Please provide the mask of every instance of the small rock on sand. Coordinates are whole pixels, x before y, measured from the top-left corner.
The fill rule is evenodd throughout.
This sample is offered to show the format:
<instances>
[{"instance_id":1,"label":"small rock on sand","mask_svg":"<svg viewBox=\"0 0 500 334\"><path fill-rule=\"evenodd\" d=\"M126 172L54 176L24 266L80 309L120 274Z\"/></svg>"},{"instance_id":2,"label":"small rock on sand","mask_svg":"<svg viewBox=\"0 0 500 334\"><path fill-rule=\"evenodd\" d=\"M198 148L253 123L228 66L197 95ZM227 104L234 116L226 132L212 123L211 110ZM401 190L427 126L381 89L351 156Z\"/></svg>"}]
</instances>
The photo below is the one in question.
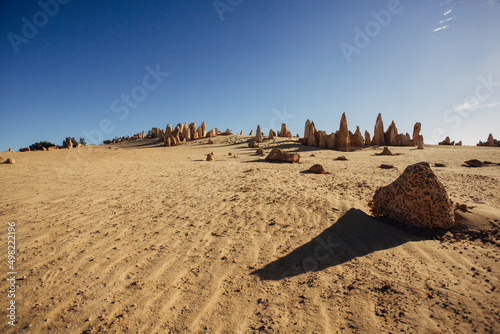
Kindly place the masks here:
<instances>
[{"instance_id":1,"label":"small rock on sand","mask_svg":"<svg viewBox=\"0 0 500 334\"><path fill-rule=\"evenodd\" d=\"M273 148L266 158L265 159L269 161L281 161L293 163L294 162L299 162L301 156L297 153L291 153L285 152L278 148Z\"/></svg>"},{"instance_id":2,"label":"small rock on sand","mask_svg":"<svg viewBox=\"0 0 500 334\"><path fill-rule=\"evenodd\" d=\"M383 151L380 153L378 154L381 155L388 155L390 156L395 155L387 148L389 147L384 147Z\"/></svg>"},{"instance_id":3,"label":"small rock on sand","mask_svg":"<svg viewBox=\"0 0 500 334\"><path fill-rule=\"evenodd\" d=\"M348 161L348 159L344 156L340 156L335 159L334 160L344 161Z\"/></svg>"},{"instance_id":4,"label":"small rock on sand","mask_svg":"<svg viewBox=\"0 0 500 334\"><path fill-rule=\"evenodd\" d=\"M309 173L322 174L328 174L330 173L326 172L322 165L318 164L316 164L312 166L312 167L305 171L303 171Z\"/></svg>"},{"instance_id":5,"label":"small rock on sand","mask_svg":"<svg viewBox=\"0 0 500 334\"><path fill-rule=\"evenodd\" d=\"M214 160L213 157L213 153L209 153L211 154L207 154L206 162L207 161L213 161Z\"/></svg>"},{"instance_id":6,"label":"small rock on sand","mask_svg":"<svg viewBox=\"0 0 500 334\"><path fill-rule=\"evenodd\" d=\"M435 163L434 167L446 167L446 165L441 163Z\"/></svg>"},{"instance_id":7,"label":"small rock on sand","mask_svg":"<svg viewBox=\"0 0 500 334\"><path fill-rule=\"evenodd\" d=\"M395 167L392 165L385 164L381 164L380 167L382 169L391 169Z\"/></svg>"},{"instance_id":8,"label":"small rock on sand","mask_svg":"<svg viewBox=\"0 0 500 334\"><path fill-rule=\"evenodd\" d=\"M7 158L5 162L3 163L8 164L14 164L16 161L15 160L11 158Z\"/></svg>"},{"instance_id":9,"label":"small rock on sand","mask_svg":"<svg viewBox=\"0 0 500 334\"><path fill-rule=\"evenodd\" d=\"M248 147L251 148L256 148L260 147L259 141L258 143L256 140L250 140L248 144Z\"/></svg>"},{"instance_id":10,"label":"small rock on sand","mask_svg":"<svg viewBox=\"0 0 500 334\"><path fill-rule=\"evenodd\" d=\"M476 159L472 159L472 160L465 161L465 165L466 164L471 167L482 167L485 165L482 162Z\"/></svg>"}]
</instances>

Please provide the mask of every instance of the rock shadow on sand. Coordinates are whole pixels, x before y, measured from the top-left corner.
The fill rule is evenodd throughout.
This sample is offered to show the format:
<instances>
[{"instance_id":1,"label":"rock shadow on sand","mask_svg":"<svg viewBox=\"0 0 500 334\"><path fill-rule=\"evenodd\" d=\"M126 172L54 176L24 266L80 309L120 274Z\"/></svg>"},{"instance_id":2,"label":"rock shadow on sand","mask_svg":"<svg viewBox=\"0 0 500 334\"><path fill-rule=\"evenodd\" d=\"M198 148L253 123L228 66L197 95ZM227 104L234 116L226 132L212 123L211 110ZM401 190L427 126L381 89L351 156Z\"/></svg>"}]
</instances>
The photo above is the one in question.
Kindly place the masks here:
<instances>
[{"instance_id":1,"label":"rock shadow on sand","mask_svg":"<svg viewBox=\"0 0 500 334\"><path fill-rule=\"evenodd\" d=\"M357 209L351 209L335 223L309 242L297 248L287 255L260 268L250 274L257 275L262 280L279 280L299 275L308 272L320 271L346 262L357 257L361 257L376 251L388 249L401 245L407 242L424 240L424 238L410 234L394 226L376 219Z\"/></svg>"}]
</instances>

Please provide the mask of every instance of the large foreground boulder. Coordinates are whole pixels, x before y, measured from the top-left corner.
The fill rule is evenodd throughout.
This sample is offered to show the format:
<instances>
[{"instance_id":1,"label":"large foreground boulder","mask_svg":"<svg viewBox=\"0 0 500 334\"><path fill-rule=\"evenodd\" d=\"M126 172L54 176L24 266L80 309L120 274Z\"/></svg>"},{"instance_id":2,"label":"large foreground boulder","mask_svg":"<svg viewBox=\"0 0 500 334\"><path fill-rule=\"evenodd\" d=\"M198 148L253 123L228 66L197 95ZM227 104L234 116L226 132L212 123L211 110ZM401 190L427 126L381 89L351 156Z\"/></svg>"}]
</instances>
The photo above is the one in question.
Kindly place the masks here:
<instances>
[{"instance_id":1,"label":"large foreground boulder","mask_svg":"<svg viewBox=\"0 0 500 334\"><path fill-rule=\"evenodd\" d=\"M437 228L448 229L454 226L455 222L455 218L451 200L450 200L443 184L439 181L427 162L422 162L408 166L400 177L388 186L380 188L376 191L371 204L374 215L382 215L413 227L428 228Z\"/></svg>"},{"instance_id":2,"label":"large foreground boulder","mask_svg":"<svg viewBox=\"0 0 500 334\"><path fill-rule=\"evenodd\" d=\"M281 161L293 163L294 162L299 162L301 156L297 153L291 153L285 152L278 148L273 148L269 154L265 159L269 161Z\"/></svg>"}]
</instances>

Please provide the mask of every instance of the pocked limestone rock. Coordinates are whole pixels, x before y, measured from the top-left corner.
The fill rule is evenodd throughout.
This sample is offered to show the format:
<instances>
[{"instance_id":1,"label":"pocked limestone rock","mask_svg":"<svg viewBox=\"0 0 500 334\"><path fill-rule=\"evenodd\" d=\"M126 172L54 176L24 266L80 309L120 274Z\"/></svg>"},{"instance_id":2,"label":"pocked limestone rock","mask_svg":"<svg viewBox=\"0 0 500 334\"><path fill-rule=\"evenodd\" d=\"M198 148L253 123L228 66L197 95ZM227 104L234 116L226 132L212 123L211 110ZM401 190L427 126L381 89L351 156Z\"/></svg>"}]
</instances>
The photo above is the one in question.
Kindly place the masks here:
<instances>
[{"instance_id":1,"label":"pocked limestone rock","mask_svg":"<svg viewBox=\"0 0 500 334\"><path fill-rule=\"evenodd\" d=\"M356 147L363 146L365 143L364 139L358 126L357 125L356 130L352 137L351 144L351 145Z\"/></svg>"},{"instance_id":2,"label":"pocked limestone rock","mask_svg":"<svg viewBox=\"0 0 500 334\"><path fill-rule=\"evenodd\" d=\"M305 125L304 130L304 134L303 138L307 139L309 136L309 131L311 123L309 119L307 119Z\"/></svg>"},{"instance_id":3,"label":"pocked limestone rock","mask_svg":"<svg viewBox=\"0 0 500 334\"><path fill-rule=\"evenodd\" d=\"M273 148L269 154L265 159L269 161L281 161L293 163L294 162L299 162L301 156L297 153L291 153L285 152L278 148Z\"/></svg>"},{"instance_id":4,"label":"pocked limestone rock","mask_svg":"<svg viewBox=\"0 0 500 334\"><path fill-rule=\"evenodd\" d=\"M316 164L314 165L306 171L304 172L319 174L329 174L323 167L323 166L319 164Z\"/></svg>"},{"instance_id":5,"label":"pocked limestone rock","mask_svg":"<svg viewBox=\"0 0 500 334\"><path fill-rule=\"evenodd\" d=\"M454 226L455 222L455 217L452 203L443 184L439 181L427 162L421 162L416 164L408 166L400 177L389 185L381 188L376 191L371 203L372 211L375 215L382 215L410 226L422 228L437 228L448 229Z\"/></svg>"},{"instance_id":6,"label":"pocked limestone rock","mask_svg":"<svg viewBox=\"0 0 500 334\"><path fill-rule=\"evenodd\" d=\"M398 141L397 138L398 134L396 126L394 121L392 121L386 132L384 134L385 144L387 145L394 146L398 145Z\"/></svg>"},{"instance_id":7,"label":"pocked limestone rock","mask_svg":"<svg viewBox=\"0 0 500 334\"><path fill-rule=\"evenodd\" d=\"M364 136L365 144L365 145L369 145L367 146L371 145L371 138L369 132L365 130Z\"/></svg>"},{"instance_id":8,"label":"pocked limestone rock","mask_svg":"<svg viewBox=\"0 0 500 334\"><path fill-rule=\"evenodd\" d=\"M263 136L261 130L260 125L257 125L256 135L254 139L257 142L262 142L263 138Z\"/></svg>"},{"instance_id":9,"label":"pocked limestone rock","mask_svg":"<svg viewBox=\"0 0 500 334\"><path fill-rule=\"evenodd\" d=\"M307 145L312 146L317 146L316 133L317 131L315 127L314 122L311 122L309 126L308 137L305 137Z\"/></svg>"},{"instance_id":10,"label":"pocked limestone rock","mask_svg":"<svg viewBox=\"0 0 500 334\"><path fill-rule=\"evenodd\" d=\"M203 121L200 127L201 127L201 129L199 137L203 138L206 137L207 133L207 128L205 122Z\"/></svg>"},{"instance_id":11,"label":"pocked limestone rock","mask_svg":"<svg viewBox=\"0 0 500 334\"><path fill-rule=\"evenodd\" d=\"M374 145L383 145L385 144L384 133L382 117L380 113L379 113L377 117L376 122L374 129L374 136L373 136L371 144Z\"/></svg>"},{"instance_id":12,"label":"pocked limestone rock","mask_svg":"<svg viewBox=\"0 0 500 334\"><path fill-rule=\"evenodd\" d=\"M195 122L193 122L189 124L189 126L190 140L194 140L198 138L198 134L197 127Z\"/></svg>"},{"instance_id":13,"label":"pocked limestone rock","mask_svg":"<svg viewBox=\"0 0 500 334\"><path fill-rule=\"evenodd\" d=\"M282 123L281 128L281 129L278 134L278 137L282 137L291 138L292 136L291 132L287 129L287 125L284 123Z\"/></svg>"},{"instance_id":14,"label":"pocked limestone rock","mask_svg":"<svg viewBox=\"0 0 500 334\"><path fill-rule=\"evenodd\" d=\"M319 139L318 147L322 148L326 148L327 146L328 139L328 135L327 135L326 131L318 131Z\"/></svg>"},{"instance_id":15,"label":"pocked limestone rock","mask_svg":"<svg viewBox=\"0 0 500 334\"><path fill-rule=\"evenodd\" d=\"M340 125L339 129L336 134L336 138L339 149L344 150L348 150L350 145L350 137L345 113L343 113L341 117Z\"/></svg>"},{"instance_id":16,"label":"pocked limestone rock","mask_svg":"<svg viewBox=\"0 0 500 334\"><path fill-rule=\"evenodd\" d=\"M387 155L391 156L394 155L389 149L388 147L384 147L383 151L378 155Z\"/></svg>"},{"instance_id":17,"label":"pocked limestone rock","mask_svg":"<svg viewBox=\"0 0 500 334\"><path fill-rule=\"evenodd\" d=\"M451 143L450 137L447 136L444 140L438 143L438 145L454 145L452 144Z\"/></svg>"},{"instance_id":18,"label":"pocked limestone rock","mask_svg":"<svg viewBox=\"0 0 500 334\"><path fill-rule=\"evenodd\" d=\"M251 148L258 148L260 147L260 143L255 140L256 139L251 139L248 143L248 147Z\"/></svg>"},{"instance_id":19,"label":"pocked limestone rock","mask_svg":"<svg viewBox=\"0 0 500 334\"><path fill-rule=\"evenodd\" d=\"M423 137L424 136L420 135L421 128L421 124L422 123L418 122L414 124L413 137L412 139L415 146L420 146L422 143L423 145Z\"/></svg>"},{"instance_id":20,"label":"pocked limestone rock","mask_svg":"<svg viewBox=\"0 0 500 334\"><path fill-rule=\"evenodd\" d=\"M73 144L70 138L66 138L68 139L63 142L63 147L68 149L72 149L73 145Z\"/></svg>"}]
</instances>

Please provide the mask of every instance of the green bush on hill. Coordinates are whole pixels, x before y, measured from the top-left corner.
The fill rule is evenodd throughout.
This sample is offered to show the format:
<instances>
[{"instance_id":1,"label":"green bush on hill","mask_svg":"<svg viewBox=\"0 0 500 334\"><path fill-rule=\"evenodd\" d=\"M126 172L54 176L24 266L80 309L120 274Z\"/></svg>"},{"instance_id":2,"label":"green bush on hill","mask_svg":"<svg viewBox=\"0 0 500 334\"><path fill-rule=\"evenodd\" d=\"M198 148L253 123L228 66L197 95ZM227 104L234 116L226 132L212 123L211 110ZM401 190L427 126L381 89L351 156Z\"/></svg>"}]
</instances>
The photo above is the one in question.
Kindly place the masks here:
<instances>
[{"instance_id":1,"label":"green bush on hill","mask_svg":"<svg viewBox=\"0 0 500 334\"><path fill-rule=\"evenodd\" d=\"M33 144L29 146L30 150L43 150L43 146L44 147L47 149L49 147L56 146L56 145L50 142L46 141L42 141Z\"/></svg>"}]
</instances>

